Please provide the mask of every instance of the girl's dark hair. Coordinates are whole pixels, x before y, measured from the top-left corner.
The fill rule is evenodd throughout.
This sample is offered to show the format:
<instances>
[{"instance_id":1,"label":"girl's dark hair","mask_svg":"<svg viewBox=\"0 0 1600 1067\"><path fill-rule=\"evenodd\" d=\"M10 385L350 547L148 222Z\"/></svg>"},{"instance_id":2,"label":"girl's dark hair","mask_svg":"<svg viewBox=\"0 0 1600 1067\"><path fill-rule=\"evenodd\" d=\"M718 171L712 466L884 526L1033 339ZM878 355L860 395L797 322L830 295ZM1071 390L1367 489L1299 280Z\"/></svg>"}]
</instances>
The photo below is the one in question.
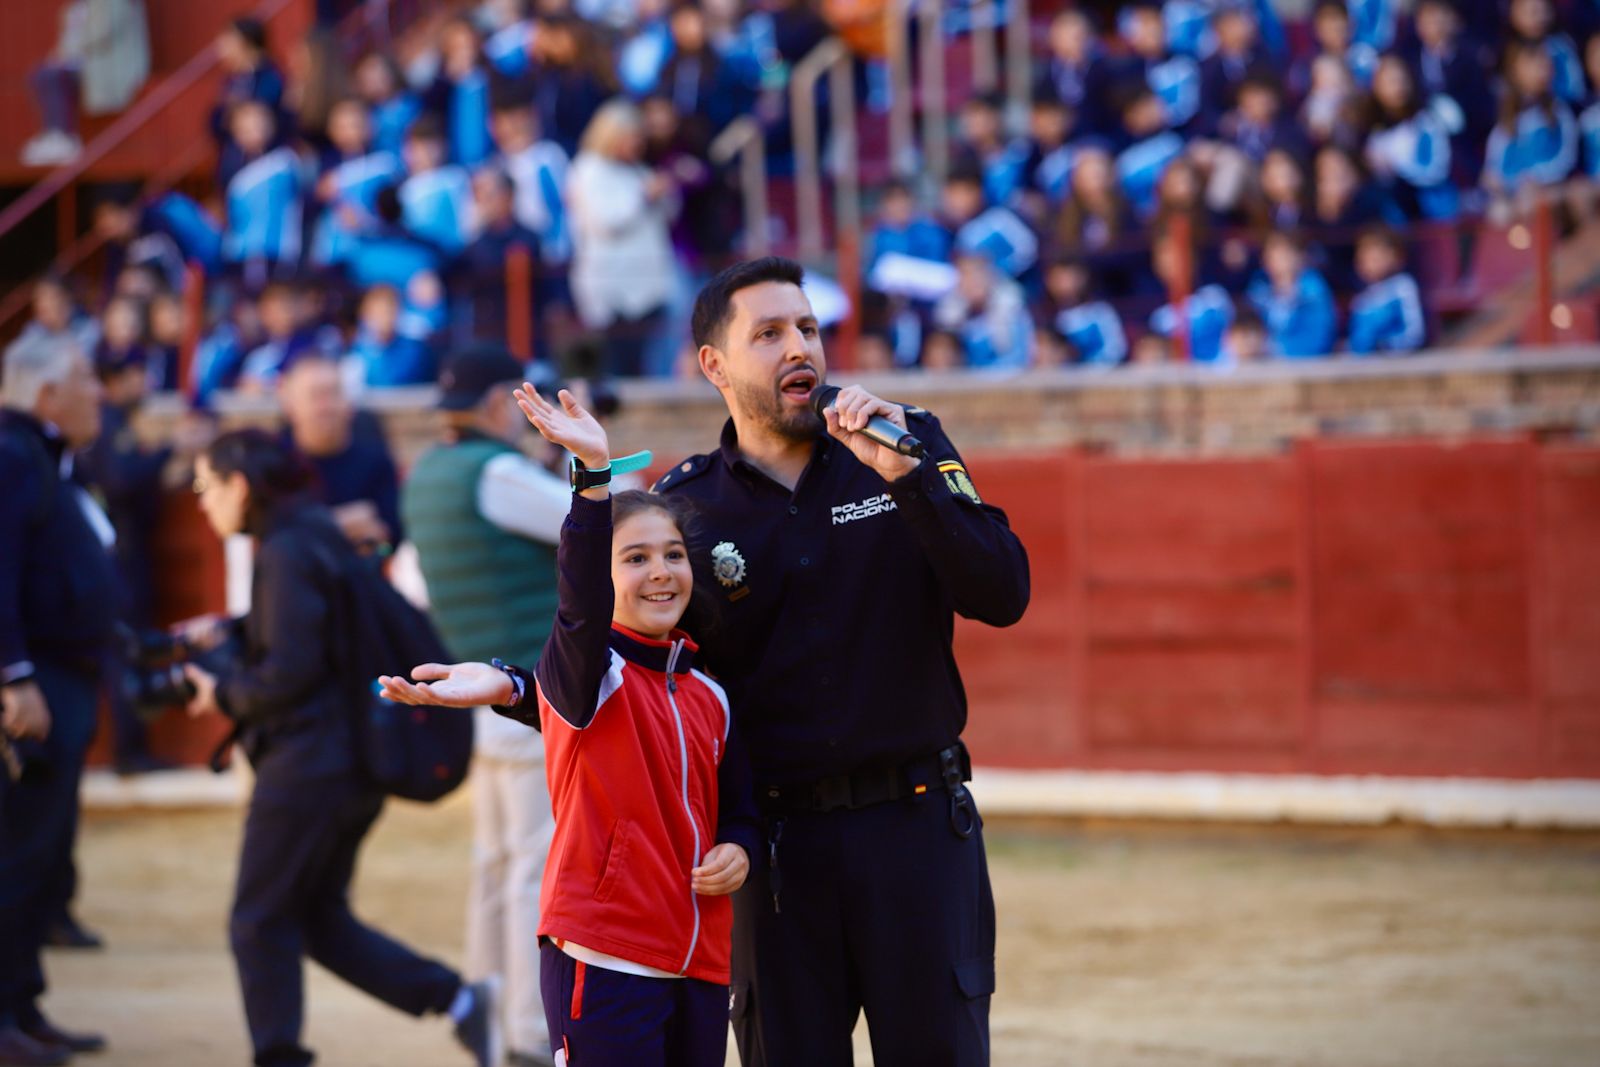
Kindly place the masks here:
<instances>
[{"instance_id":1,"label":"girl's dark hair","mask_svg":"<svg viewBox=\"0 0 1600 1067\"><path fill-rule=\"evenodd\" d=\"M1393 53L1380 57L1379 64L1389 63L1395 66L1405 75L1409 89L1407 99L1395 110L1391 110L1379 100L1375 91L1369 90L1364 99L1364 126L1369 130L1384 130L1410 120L1424 110L1424 102L1416 78L1410 66Z\"/></svg>"},{"instance_id":2,"label":"girl's dark hair","mask_svg":"<svg viewBox=\"0 0 1600 1067\"><path fill-rule=\"evenodd\" d=\"M649 510L660 511L672 519L688 544L693 536L697 524L694 506L689 500L678 496L670 496L639 490L626 490L612 495L611 502L613 529L634 515Z\"/></svg>"},{"instance_id":3,"label":"girl's dark hair","mask_svg":"<svg viewBox=\"0 0 1600 1067\"><path fill-rule=\"evenodd\" d=\"M270 515L286 503L302 497L310 487L313 477L312 469L301 455L280 438L262 429L248 428L228 432L219 436L204 450L203 455L213 472L221 479L236 473L243 475L251 492L244 532L259 533Z\"/></svg>"},{"instance_id":4,"label":"girl's dark hair","mask_svg":"<svg viewBox=\"0 0 1600 1067\"><path fill-rule=\"evenodd\" d=\"M1503 86L1497 125L1511 135L1515 136L1522 111L1532 107L1540 108L1548 121L1554 122L1556 114L1554 91L1549 89L1535 97L1525 96L1515 85L1512 77L1513 67L1524 55L1545 53L1547 47L1544 41L1515 38L1506 45L1502 58L1501 67Z\"/></svg>"}]
</instances>

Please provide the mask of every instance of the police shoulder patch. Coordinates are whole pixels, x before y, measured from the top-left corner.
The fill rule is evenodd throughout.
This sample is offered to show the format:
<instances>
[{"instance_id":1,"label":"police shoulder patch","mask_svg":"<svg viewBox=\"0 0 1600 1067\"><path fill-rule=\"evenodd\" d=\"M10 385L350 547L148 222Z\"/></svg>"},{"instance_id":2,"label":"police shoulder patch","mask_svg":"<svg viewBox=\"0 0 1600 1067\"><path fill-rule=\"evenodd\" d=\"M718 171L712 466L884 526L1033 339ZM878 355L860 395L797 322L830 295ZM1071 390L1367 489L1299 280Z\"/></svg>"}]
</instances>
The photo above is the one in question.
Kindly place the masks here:
<instances>
[{"instance_id":1,"label":"police shoulder patch","mask_svg":"<svg viewBox=\"0 0 1600 1067\"><path fill-rule=\"evenodd\" d=\"M968 472L960 460L953 457L937 461L937 467L952 495L964 497L975 503L982 503Z\"/></svg>"},{"instance_id":2,"label":"police shoulder patch","mask_svg":"<svg viewBox=\"0 0 1600 1067\"><path fill-rule=\"evenodd\" d=\"M661 493L669 490L703 473L709 469L712 457L707 453L688 457L663 473L650 488L652 492Z\"/></svg>"}]
</instances>

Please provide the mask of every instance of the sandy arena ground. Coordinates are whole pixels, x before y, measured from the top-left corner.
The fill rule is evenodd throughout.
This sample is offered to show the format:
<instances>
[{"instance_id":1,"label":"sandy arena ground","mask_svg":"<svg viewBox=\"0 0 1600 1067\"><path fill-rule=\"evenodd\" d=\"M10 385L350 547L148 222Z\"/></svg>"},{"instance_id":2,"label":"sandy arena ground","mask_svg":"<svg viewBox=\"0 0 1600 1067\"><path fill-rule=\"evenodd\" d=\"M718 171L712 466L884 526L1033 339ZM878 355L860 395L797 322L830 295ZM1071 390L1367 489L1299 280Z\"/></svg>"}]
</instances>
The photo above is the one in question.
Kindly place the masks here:
<instances>
[{"instance_id":1,"label":"sandy arena ground","mask_svg":"<svg viewBox=\"0 0 1600 1067\"><path fill-rule=\"evenodd\" d=\"M1592 1067L1600 1056L1600 837L1130 825L1000 825L987 830L999 915L999 991L991 1018L996 1067L1288 1067ZM83 827L81 915L110 942L103 954L51 954L49 1011L63 1023L103 1028L114 1044L109 1054L80 1062L125 1067L219 1067L250 1062L224 930L241 812L91 814ZM468 833L467 804L454 800L435 809L393 804L367 847L355 898L364 916L446 959L459 960ZM307 1037L329 1067L448 1067L466 1062L438 1020L415 1021L390 1011L311 966ZM870 1063L861 1027L857 1063Z\"/></svg>"}]
</instances>

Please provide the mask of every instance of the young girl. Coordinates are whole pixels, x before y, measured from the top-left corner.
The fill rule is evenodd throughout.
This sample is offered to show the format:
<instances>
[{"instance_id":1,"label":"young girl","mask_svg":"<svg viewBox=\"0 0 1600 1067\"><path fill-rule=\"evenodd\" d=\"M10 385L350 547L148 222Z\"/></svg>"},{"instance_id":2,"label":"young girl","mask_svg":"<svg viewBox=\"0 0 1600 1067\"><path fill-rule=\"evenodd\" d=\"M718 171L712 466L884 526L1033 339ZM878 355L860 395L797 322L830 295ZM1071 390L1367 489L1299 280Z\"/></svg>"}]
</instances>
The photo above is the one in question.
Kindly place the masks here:
<instances>
[{"instance_id":1,"label":"young girl","mask_svg":"<svg viewBox=\"0 0 1600 1067\"><path fill-rule=\"evenodd\" d=\"M1500 119L1487 141L1483 183L1493 195L1510 197L1526 186L1551 186L1566 181L1577 167L1579 150L1579 128L1570 108L1553 90L1554 69L1548 53L1539 43L1513 42L1507 47L1504 67L1506 87Z\"/></svg>"},{"instance_id":2,"label":"young girl","mask_svg":"<svg viewBox=\"0 0 1600 1067\"><path fill-rule=\"evenodd\" d=\"M588 487L575 492L558 548L558 618L535 671L480 663L418 666L415 684L391 676L381 679L386 695L397 701L467 707L484 704L542 729L556 829L541 897L541 990L556 1060L580 1067L722 1064L725 1053L732 914L728 895L744 883L757 834L747 768L732 742L727 701L720 687L692 666L696 645L677 627L694 589L680 503L673 498L631 491L608 497L609 448L604 429L565 389L556 408L526 385L515 393L525 414L547 439L571 451Z\"/></svg>"}]
</instances>

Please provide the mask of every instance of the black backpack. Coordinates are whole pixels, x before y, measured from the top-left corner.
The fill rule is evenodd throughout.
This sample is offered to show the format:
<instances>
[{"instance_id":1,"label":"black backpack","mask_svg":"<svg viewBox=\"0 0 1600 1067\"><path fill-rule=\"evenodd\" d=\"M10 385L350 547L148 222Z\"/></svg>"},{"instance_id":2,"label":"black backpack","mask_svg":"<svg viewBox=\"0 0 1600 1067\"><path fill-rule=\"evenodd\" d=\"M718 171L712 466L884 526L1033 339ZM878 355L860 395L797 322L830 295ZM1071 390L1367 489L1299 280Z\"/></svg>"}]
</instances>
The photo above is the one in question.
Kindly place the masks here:
<instances>
[{"instance_id":1,"label":"black backpack","mask_svg":"<svg viewBox=\"0 0 1600 1067\"><path fill-rule=\"evenodd\" d=\"M389 701L375 692L378 675L408 676L412 668L420 663L453 661L429 619L384 578L376 562L318 545L336 580L334 623L336 665L349 687L355 747L359 766L370 783L387 794L416 801L434 802L454 790L467 775L473 748L473 717L470 710L435 706L410 706Z\"/></svg>"}]
</instances>

